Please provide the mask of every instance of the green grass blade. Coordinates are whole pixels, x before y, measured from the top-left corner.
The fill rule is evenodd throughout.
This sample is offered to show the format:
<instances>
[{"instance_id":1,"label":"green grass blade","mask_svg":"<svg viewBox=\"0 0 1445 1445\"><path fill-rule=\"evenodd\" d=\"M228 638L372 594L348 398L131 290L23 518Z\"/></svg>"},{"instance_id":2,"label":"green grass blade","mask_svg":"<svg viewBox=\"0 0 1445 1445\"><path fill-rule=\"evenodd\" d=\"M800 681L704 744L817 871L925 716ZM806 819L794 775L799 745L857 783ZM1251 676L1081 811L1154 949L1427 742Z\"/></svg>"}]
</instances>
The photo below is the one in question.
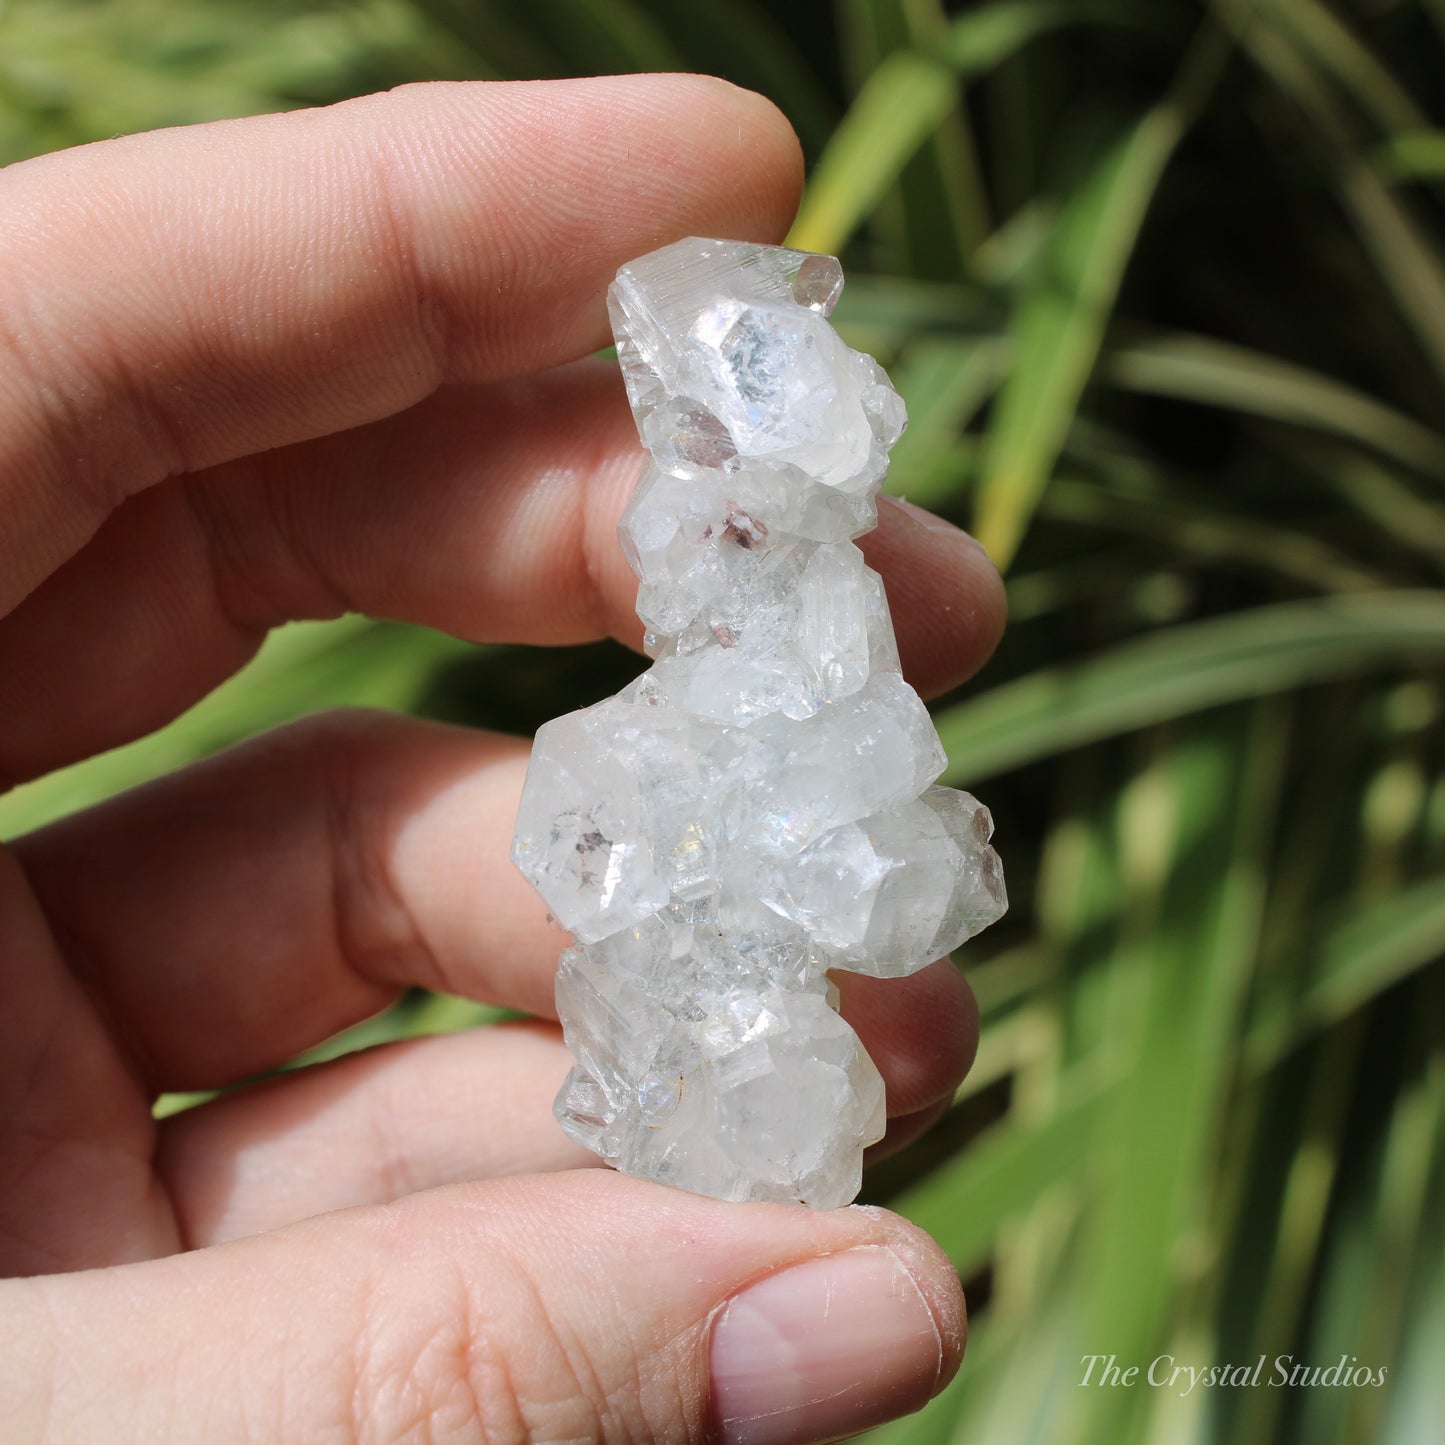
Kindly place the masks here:
<instances>
[{"instance_id":1,"label":"green grass blade","mask_svg":"<svg viewBox=\"0 0 1445 1445\"><path fill-rule=\"evenodd\" d=\"M1100 363L1100 379L1131 390L1227 408L1348 440L1387 456L1431 478L1445 482L1445 436L1356 389L1310 369L1225 341L1182 333L1172 333L1109 347Z\"/></svg>"},{"instance_id":2,"label":"green grass blade","mask_svg":"<svg viewBox=\"0 0 1445 1445\"><path fill-rule=\"evenodd\" d=\"M963 260L988 233L988 206L966 110L958 103L959 93L955 89L953 106L939 118L920 146L901 166L896 184L871 212L871 234L896 267L921 278L950 279L961 273ZM855 88L861 88L889 56L905 51L936 58L950 30L939 0L844 0L841 9L846 53Z\"/></svg>"},{"instance_id":3,"label":"green grass blade","mask_svg":"<svg viewBox=\"0 0 1445 1445\"><path fill-rule=\"evenodd\" d=\"M1440 1025L1445 1003L1440 974L1412 988L1409 1012L1395 1011L1388 1028L1370 1029L1361 1061L1362 1088L1353 1100L1355 1124L1340 1131L1341 1164L1330 1203L1326 1250L1317 1262L1311 1282L1312 1308L1299 1337L1301 1353L1316 1358L1347 1352L1362 1362L1391 1365L1409 1345L1407 1321L1421 1303L1432 1304L1443 1280L1439 1200L1430 1198L1441 1143ZM1301 1439L1328 1445L1352 1445L1358 1441L1428 1438L1394 1433L1381 1427L1394 1391L1351 1389L1343 1401L1323 1403L1304 1390L1298 1414ZM1371 1123L1363 1132L1357 1125L1362 1113Z\"/></svg>"},{"instance_id":4,"label":"green grass blade","mask_svg":"<svg viewBox=\"0 0 1445 1445\"><path fill-rule=\"evenodd\" d=\"M1365 158L1353 157L1343 166L1341 193L1354 216L1361 238L1369 249L1403 317L1410 324L1439 377L1445 382L1445 262L1428 232L1381 180Z\"/></svg>"},{"instance_id":5,"label":"green grass blade","mask_svg":"<svg viewBox=\"0 0 1445 1445\"><path fill-rule=\"evenodd\" d=\"M1422 497L1392 473L1364 457L1351 457L1331 465L1328 459L1319 466L1337 493L1384 532L1399 547L1422 555L1439 570L1445 570L1445 510Z\"/></svg>"},{"instance_id":6,"label":"green grass blade","mask_svg":"<svg viewBox=\"0 0 1445 1445\"><path fill-rule=\"evenodd\" d=\"M1438 592L1362 593L1325 600L1281 604L1176 627L1123 645L1075 665L1050 669L1015 680L939 714L935 720L950 757L949 778L975 781L1073 747L1231 701L1283 692L1309 683L1445 659L1445 610Z\"/></svg>"},{"instance_id":7,"label":"green grass blade","mask_svg":"<svg viewBox=\"0 0 1445 1445\"><path fill-rule=\"evenodd\" d=\"M937 507L956 498L962 489L960 477L950 465L949 447L992 393L1007 363L1007 343L999 337L922 338L908 350L892 377L908 408L909 424L891 456L887 490L923 506Z\"/></svg>"},{"instance_id":8,"label":"green grass blade","mask_svg":"<svg viewBox=\"0 0 1445 1445\"><path fill-rule=\"evenodd\" d=\"M1395 182L1428 181L1445 178L1445 130L1417 130L1398 133L1382 143L1375 153L1375 162L1384 177Z\"/></svg>"},{"instance_id":9,"label":"green grass blade","mask_svg":"<svg viewBox=\"0 0 1445 1445\"><path fill-rule=\"evenodd\" d=\"M1402 1354L1411 1331L1412 1295L1418 1303L1420 1283L1432 1283L1438 1291L1445 1283L1445 1233L1438 1208L1432 1208L1431 1187L1439 1156L1445 1153L1445 1050L1433 1021L1445 1017L1445 974L1438 972L1416 990L1421 1006L1415 1020L1414 1038L1404 1041L1407 1051L1417 1040L1424 1045L1421 1067L1403 1086L1391 1115L1384 1144L1377 1208L1372 1214L1378 1285L1372 1292L1362 1354L1367 1358L1392 1359ZM1360 1435L1380 1438L1383 1402L1377 1395L1374 1400L1355 1402Z\"/></svg>"},{"instance_id":10,"label":"green grass blade","mask_svg":"<svg viewBox=\"0 0 1445 1445\"><path fill-rule=\"evenodd\" d=\"M1246 1358L1273 1357L1289 1350L1307 1313L1311 1271L1321 1254L1331 1201L1343 1164L1341 1139L1360 1065L1362 1029L1356 1024L1332 1036L1314 1053L1307 1076L1290 1081L1303 1088L1305 1109L1294 1132L1290 1163L1285 1172L1268 1253L1259 1264L1261 1305L1255 1323L1255 1334ZM1240 1419L1230 1433L1250 1445L1267 1445L1279 1437L1282 1402L1279 1393L1265 1388L1238 1402Z\"/></svg>"},{"instance_id":11,"label":"green grass blade","mask_svg":"<svg viewBox=\"0 0 1445 1445\"><path fill-rule=\"evenodd\" d=\"M891 1206L926 1230L943 1247L960 1271L967 1273L981 1266L992 1251L1000 1227L1025 1210L1054 1179L1079 1171L1092 1148L1092 1131L1100 1116L1104 1094L1083 1090L1041 1123L1021 1126L1004 1123L931 1173L927 1180L891 1201Z\"/></svg>"},{"instance_id":12,"label":"green grass blade","mask_svg":"<svg viewBox=\"0 0 1445 1445\"><path fill-rule=\"evenodd\" d=\"M1292 983L1277 984L1262 994L1253 1009L1245 1048L1252 1069L1269 1068L1306 1038L1341 1023L1384 990L1445 955L1445 876L1434 876L1350 914L1330 930L1310 960L1309 981L1298 995Z\"/></svg>"},{"instance_id":13,"label":"green grass blade","mask_svg":"<svg viewBox=\"0 0 1445 1445\"><path fill-rule=\"evenodd\" d=\"M1124 850L1160 878L1138 919L1139 933L1125 945L1142 956L1136 971L1137 998L1124 997L1107 1022L1114 1048L1127 1057L1099 1130L1100 1205L1088 1222L1084 1283L1086 1307L1078 1327L1081 1350L1116 1353L1124 1361L1149 1361L1167 1346L1194 1267L1189 1248L1206 1229L1207 1187L1234 1079L1234 1040L1258 943L1265 865L1283 763L1282 739L1269 708L1219 714L1167 744L1139 782L1122 820ZM1140 1389L1114 1400L1106 1390L1083 1393L1084 1439L1133 1438L1151 1412L1173 1406L1153 1390Z\"/></svg>"},{"instance_id":14,"label":"green grass blade","mask_svg":"<svg viewBox=\"0 0 1445 1445\"><path fill-rule=\"evenodd\" d=\"M182 716L151 735L18 787L0 799L0 837L13 837L196 760L251 735L323 708L347 705L403 709L413 704L439 665L476 649L444 634L348 616L335 622L293 624L273 632L253 662Z\"/></svg>"},{"instance_id":15,"label":"green grass blade","mask_svg":"<svg viewBox=\"0 0 1445 1445\"><path fill-rule=\"evenodd\" d=\"M1429 1440L1439 1421L1439 1361L1445 1358L1445 1047L1437 1041L1409 1095L1403 1097L1393 1122L1395 1150L1405 1171L1416 1165L1424 1175L1417 1213L1418 1224L1405 1274L1408 1284L1405 1320L1399 1331L1400 1353L1396 1384L1390 1393L1387 1418L1376 1438L1402 1441ZM1426 992L1421 1018L1438 1018L1445 1009L1445 1000L1439 987Z\"/></svg>"},{"instance_id":16,"label":"green grass blade","mask_svg":"<svg viewBox=\"0 0 1445 1445\"><path fill-rule=\"evenodd\" d=\"M1392 74L1322 0L1255 0L1260 13L1274 19L1315 65L1349 93L1382 130L1408 129L1424 125L1423 115L1406 88Z\"/></svg>"},{"instance_id":17,"label":"green grass blade","mask_svg":"<svg viewBox=\"0 0 1445 1445\"><path fill-rule=\"evenodd\" d=\"M1352 124L1307 52L1289 30L1266 23L1253 0L1215 0L1215 8L1236 27L1241 42L1262 68L1296 104L1308 126L1308 136L1333 179L1360 240L1374 262L1384 288L1393 298L1400 316L1413 331L1439 379L1445 383L1445 264L1428 231L1398 196L1383 183L1356 136Z\"/></svg>"},{"instance_id":18,"label":"green grass blade","mask_svg":"<svg viewBox=\"0 0 1445 1445\"><path fill-rule=\"evenodd\" d=\"M818 163L788 241L800 249L830 253L838 252L898 178L908 160L958 103L958 79L950 69L932 57L901 51L889 57L867 78Z\"/></svg>"},{"instance_id":19,"label":"green grass blade","mask_svg":"<svg viewBox=\"0 0 1445 1445\"><path fill-rule=\"evenodd\" d=\"M1385 579L1354 564L1345 554L1297 530L1279 526L1191 499L1145 494L1138 488L1108 487L1056 476L1040 505L1042 516L1149 538L1162 548L1181 554L1242 564L1323 591L1354 591L1384 585Z\"/></svg>"},{"instance_id":20,"label":"green grass blade","mask_svg":"<svg viewBox=\"0 0 1445 1445\"><path fill-rule=\"evenodd\" d=\"M1081 607L1089 603L1123 598L1131 615L1140 615L1139 598L1169 587L1172 579L1177 580L1177 570L1151 546L1131 545L1093 550L1079 559L1011 576L1006 585L1010 621L1016 625L1065 609Z\"/></svg>"},{"instance_id":21,"label":"green grass blade","mask_svg":"<svg viewBox=\"0 0 1445 1445\"><path fill-rule=\"evenodd\" d=\"M1060 451L1097 354L1129 258L1165 167L1218 72L1224 53L1212 29L1192 51L1169 95L1108 147L1065 206L1035 282L1023 295L1013 322L1015 365L1001 392L987 437L975 506L974 532L1002 570L1011 562Z\"/></svg>"},{"instance_id":22,"label":"green grass blade","mask_svg":"<svg viewBox=\"0 0 1445 1445\"><path fill-rule=\"evenodd\" d=\"M1149 27L1154 23L1153 6L1130 4L1126 0L993 0L973 7L953 22L942 53L948 64L963 77L977 76L996 67L1035 39L1053 30L1077 24L1114 26L1131 29Z\"/></svg>"},{"instance_id":23,"label":"green grass blade","mask_svg":"<svg viewBox=\"0 0 1445 1445\"><path fill-rule=\"evenodd\" d=\"M957 107L960 83L989 69L1049 30L1084 20L1128 22L1129 7L1104 4L1073 6L1048 0L995 0L954 20L946 41L932 51L898 50L888 55L869 73L815 168L788 243L803 249L833 253L839 251L897 181L909 160Z\"/></svg>"},{"instance_id":24,"label":"green grass blade","mask_svg":"<svg viewBox=\"0 0 1445 1445\"><path fill-rule=\"evenodd\" d=\"M894 353L926 336L956 337L958 333L994 332L1004 315L995 297L974 286L918 282L908 278L860 273L849 279L832 319L850 343L880 354Z\"/></svg>"}]
</instances>

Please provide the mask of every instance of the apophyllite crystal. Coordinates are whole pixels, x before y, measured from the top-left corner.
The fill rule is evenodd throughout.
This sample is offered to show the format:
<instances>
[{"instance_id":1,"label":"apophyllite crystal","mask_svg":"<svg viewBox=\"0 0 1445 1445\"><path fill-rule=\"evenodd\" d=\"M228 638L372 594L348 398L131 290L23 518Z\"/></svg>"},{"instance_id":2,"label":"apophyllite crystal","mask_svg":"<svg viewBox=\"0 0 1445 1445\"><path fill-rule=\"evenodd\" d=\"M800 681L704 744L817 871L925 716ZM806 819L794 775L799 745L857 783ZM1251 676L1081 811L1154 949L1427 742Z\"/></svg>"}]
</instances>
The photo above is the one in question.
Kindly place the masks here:
<instances>
[{"instance_id":1,"label":"apophyllite crystal","mask_svg":"<svg viewBox=\"0 0 1445 1445\"><path fill-rule=\"evenodd\" d=\"M859 1191L862 1150L884 1131L884 1083L853 1031L838 1014L831 969L898 978L947 953L1002 915L1007 903L988 812L968 794L933 785L946 759L923 703L902 678L883 586L851 539L876 525L876 494L906 413L880 366L842 341L827 319L843 285L837 260L776 247L690 238L623 266L608 299L631 406L651 460L619 525L654 665L618 696L552 721L538 732L518 817L512 857L576 941L562 956L555 988L558 1010L575 1063L555 1108L565 1132L624 1171L723 1198L843 1206Z\"/></svg>"}]
</instances>

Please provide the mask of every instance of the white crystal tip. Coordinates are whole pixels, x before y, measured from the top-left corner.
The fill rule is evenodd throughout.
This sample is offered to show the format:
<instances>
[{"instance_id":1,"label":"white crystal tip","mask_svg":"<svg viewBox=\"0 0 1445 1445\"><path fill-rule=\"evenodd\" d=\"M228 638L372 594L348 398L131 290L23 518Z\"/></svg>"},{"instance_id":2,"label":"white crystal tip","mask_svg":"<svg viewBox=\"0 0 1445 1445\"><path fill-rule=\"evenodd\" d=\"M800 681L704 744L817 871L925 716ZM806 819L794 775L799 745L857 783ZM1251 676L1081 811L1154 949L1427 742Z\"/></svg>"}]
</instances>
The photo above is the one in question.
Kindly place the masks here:
<instances>
[{"instance_id":1,"label":"white crystal tip","mask_svg":"<svg viewBox=\"0 0 1445 1445\"><path fill-rule=\"evenodd\" d=\"M903 406L872 359L849 349L826 320L842 289L842 271L835 258L750 243L692 238L663 248L620 268L608 298L619 359L642 439L660 470L681 477L788 471L786 491L872 497L886 471L887 453L903 426Z\"/></svg>"}]
</instances>

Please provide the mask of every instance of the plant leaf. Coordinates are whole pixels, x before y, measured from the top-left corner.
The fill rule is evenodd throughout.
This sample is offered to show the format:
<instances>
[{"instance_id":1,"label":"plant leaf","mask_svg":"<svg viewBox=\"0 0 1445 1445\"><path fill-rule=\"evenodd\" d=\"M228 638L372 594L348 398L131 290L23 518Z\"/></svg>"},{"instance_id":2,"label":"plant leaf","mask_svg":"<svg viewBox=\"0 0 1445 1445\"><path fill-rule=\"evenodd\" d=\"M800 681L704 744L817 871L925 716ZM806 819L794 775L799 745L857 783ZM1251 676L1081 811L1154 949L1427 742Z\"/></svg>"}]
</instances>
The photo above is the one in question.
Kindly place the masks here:
<instances>
[{"instance_id":1,"label":"plant leaf","mask_svg":"<svg viewBox=\"0 0 1445 1445\"><path fill-rule=\"evenodd\" d=\"M1011 562L1057 458L1097 354L1128 261L1161 176L1187 126L1212 85L1224 53L1212 29L1188 56L1168 96L1111 143L1064 207L1035 282L1025 291L1014 317L1015 364L1000 393L986 440L976 498L974 531L1002 571Z\"/></svg>"},{"instance_id":2,"label":"plant leaf","mask_svg":"<svg viewBox=\"0 0 1445 1445\"><path fill-rule=\"evenodd\" d=\"M951 761L946 777L973 782L1080 745L1239 699L1289 691L1304 684L1445 659L1445 609L1437 592L1357 593L1325 600L1280 604L1167 629L1078 663L1030 674L940 713L935 720Z\"/></svg>"}]
</instances>

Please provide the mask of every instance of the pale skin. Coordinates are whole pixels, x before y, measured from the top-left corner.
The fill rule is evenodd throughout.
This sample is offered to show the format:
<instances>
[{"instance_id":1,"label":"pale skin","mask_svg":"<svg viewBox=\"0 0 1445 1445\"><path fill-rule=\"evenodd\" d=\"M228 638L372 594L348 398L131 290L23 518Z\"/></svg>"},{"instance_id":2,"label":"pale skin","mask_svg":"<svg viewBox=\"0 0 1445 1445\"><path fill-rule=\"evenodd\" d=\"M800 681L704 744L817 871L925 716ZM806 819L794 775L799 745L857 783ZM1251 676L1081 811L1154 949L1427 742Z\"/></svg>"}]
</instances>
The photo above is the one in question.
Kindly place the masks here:
<instances>
[{"instance_id":1,"label":"pale skin","mask_svg":"<svg viewBox=\"0 0 1445 1445\"><path fill-rule=\"evenodd\" d=\"M752 1440L724 1420L711 1331L730 1299L793 1266L878 1244L903 1261L935 1324L942 1355L926 1383L857 1403L856 1427L918 1404L951 1376L963 1351L963 1301L947 1259L919 1232L887 1212L725 1205L595 1168L552 1124L549 1103L568 1066L550 998L561 938L506 856L527 750L524 740L352 712L305 721L14 842L0 857L0 1439L39 1440ZM273 625L353 611L420 623L478 641L558 643L641 634L614 526L641 458L614 365L585 359L608 339L602 295L621 262L689 233L780 241L798 202L802 163L791 130L767 101L706 78L653 76L582 82L414 87L324 110L131 137L37 159L0 171L0 785L12 785L156 729L244 664ZM906 675L927 696L955 685L983 663L1004 625L998 576L966 536L889 502L865 549L889 587ZM903 982L844 980L844 1009L886 1077L894 1149L936 1120L971 1062L978 1020L968 988L946 960ZM262 1071L383 1007L413 984L524 1009L538 1022L390 1046L245 1091L157 1124L150 1107L160 1091L214 1088ZM839 1430L823 1405L790 1438Z\"/></svg>"}]
</instances>

